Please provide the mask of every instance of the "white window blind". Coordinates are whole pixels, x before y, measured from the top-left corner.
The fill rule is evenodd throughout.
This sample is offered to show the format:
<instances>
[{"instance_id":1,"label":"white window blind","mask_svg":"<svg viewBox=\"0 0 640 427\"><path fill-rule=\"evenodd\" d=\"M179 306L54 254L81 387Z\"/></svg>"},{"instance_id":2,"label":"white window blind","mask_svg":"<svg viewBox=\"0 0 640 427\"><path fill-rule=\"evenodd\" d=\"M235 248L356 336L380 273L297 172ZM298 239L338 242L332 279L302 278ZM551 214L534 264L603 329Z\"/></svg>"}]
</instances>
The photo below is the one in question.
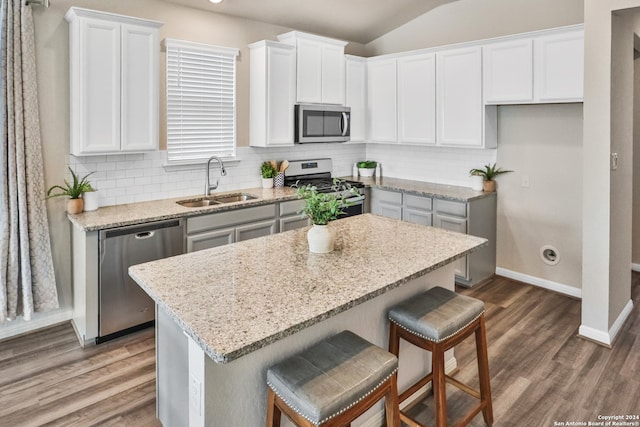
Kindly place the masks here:
<instances>
[{"instance_id":1,"label":"white window blind","mask_svg":"<svg viewBox=\"0 0 640 427\"><path fill-rule=\"evenodd\" d=\"M214 155L225 158L235 157L236 149L236 60L238 49L215 46L169 39L165 39L167 71L167 148L168 164L178 164L199 163Z\"/></svg>"}]
</instances>

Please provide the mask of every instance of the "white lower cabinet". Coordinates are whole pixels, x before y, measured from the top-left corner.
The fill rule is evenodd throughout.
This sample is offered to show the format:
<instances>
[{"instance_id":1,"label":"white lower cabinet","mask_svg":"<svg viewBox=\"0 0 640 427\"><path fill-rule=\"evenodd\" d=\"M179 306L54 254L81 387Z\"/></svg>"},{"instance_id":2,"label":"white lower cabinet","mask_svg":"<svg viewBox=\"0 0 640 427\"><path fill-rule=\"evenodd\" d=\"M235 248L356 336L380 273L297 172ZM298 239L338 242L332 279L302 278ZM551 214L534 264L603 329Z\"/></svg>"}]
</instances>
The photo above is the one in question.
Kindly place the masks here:
<instances>
[{"instance_id":1,"label":"white lower cabinet","mask_svg":"<svg viewBox=\"0 0 640 427\"><path fill-rule=\"evenodd\" d=\"M456 283L465 286L472 286L487 279L495 274L496 262L496 197L495 193L465 202L435 198L399 191L385 190L377 188L370 188L370 207L371 213L391 218L428 226L432 226L456 232L482 237L488 239L488 245L473 252L465 257L455 261Z\"/></svg>"},{"instance_id":2,"label":"white lower cabinet","mask_svg":"<svg viewBox=\"0 0 640 427\"><path fill-rule=\"evenodd\" d=\"M186 244L187 252L191 252L221 246L232 243L277 233L276 204L272 204L192 217L187 219L186 234Z\"/></svg>"}]
</instances>

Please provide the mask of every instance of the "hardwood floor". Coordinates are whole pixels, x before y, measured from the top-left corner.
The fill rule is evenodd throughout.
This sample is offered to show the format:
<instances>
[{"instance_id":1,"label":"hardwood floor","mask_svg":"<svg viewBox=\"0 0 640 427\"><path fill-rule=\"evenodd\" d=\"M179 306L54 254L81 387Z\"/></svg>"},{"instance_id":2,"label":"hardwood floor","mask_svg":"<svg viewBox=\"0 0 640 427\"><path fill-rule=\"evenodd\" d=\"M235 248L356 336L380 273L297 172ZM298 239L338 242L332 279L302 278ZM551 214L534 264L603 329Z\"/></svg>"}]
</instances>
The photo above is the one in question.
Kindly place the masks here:
<instances>
[{"instance_id":1,"label":"hardwood floor","mask_svg":"<svg viewBox=\"0 0 640 427\"><path fill-rule=\"evenodd\" d=\"M578 421L598 421L598 415L640 415L640 275L634 274L633 297L635 305L631 317L621 332L612 351L576 336L580 320L580 301L499 277L478 288L458 290L462 293L482 299L486 304L489 353L495 421L494 426L553 427L555 422ZM69 323L20 337L0 342L0 426L160 426L155 417L154 333L150 329L97 346L81 350ZM472 337L455 348L460 370L455 377L477 387L477 373L474 342ZM451 422L474 402L451 386L448 390L448 411ZM432 397L412 408L412 414L420 421L433 426ZM483 426L482 415L472 421L471 426Z\"/></svg>"}]
</instances>

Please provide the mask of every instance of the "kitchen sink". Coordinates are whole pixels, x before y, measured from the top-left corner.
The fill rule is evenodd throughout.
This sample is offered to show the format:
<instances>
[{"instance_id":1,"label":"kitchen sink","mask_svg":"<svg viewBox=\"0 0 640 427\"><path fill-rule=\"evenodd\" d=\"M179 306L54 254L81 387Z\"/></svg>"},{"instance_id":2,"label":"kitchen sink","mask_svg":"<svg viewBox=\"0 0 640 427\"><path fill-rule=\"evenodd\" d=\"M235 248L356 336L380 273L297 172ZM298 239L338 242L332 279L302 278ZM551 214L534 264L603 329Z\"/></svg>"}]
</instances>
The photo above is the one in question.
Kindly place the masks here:
<instances>
[{"instance_id":1,"label":"kitchen sink","mask_svg":"<svg viewBox=\"0 0 640 427\"><path fill-rule=\"evenodd\" d=\"M257 199L258 197L253 195L242 193L237 193L233 194L229 194L214 196L210 196L191 199L178 201L177 203L182 206L195 208L196 207L204 207L221 204L231 203L250 200Z\"/></svg>"}]
</instances>

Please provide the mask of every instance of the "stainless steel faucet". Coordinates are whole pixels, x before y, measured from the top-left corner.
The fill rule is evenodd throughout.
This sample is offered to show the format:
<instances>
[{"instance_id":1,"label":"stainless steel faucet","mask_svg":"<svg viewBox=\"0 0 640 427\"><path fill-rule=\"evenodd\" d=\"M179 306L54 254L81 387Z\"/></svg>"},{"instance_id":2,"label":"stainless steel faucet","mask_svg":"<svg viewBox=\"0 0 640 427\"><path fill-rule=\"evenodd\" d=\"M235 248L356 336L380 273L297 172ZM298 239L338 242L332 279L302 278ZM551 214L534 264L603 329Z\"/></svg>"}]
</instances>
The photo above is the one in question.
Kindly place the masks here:
<instances>
[{"instance_id":1,"label":"stainless steel faucet","mask_svg":"<svg viewBox=\"0 0 640 427\"><path fill-rule=\"evenodd\" d=\"M205 196L209 196L211 194L211 190L215 190L218 186L218 180L216 180L215 184L211 186L210 179L210 169L211 161L215 159L218 163L220 167L221 172L221 176L226 176L226 170L221 159L216 156L212 156L207 160L206 171Z\"/></svg>"}]
</instances>

